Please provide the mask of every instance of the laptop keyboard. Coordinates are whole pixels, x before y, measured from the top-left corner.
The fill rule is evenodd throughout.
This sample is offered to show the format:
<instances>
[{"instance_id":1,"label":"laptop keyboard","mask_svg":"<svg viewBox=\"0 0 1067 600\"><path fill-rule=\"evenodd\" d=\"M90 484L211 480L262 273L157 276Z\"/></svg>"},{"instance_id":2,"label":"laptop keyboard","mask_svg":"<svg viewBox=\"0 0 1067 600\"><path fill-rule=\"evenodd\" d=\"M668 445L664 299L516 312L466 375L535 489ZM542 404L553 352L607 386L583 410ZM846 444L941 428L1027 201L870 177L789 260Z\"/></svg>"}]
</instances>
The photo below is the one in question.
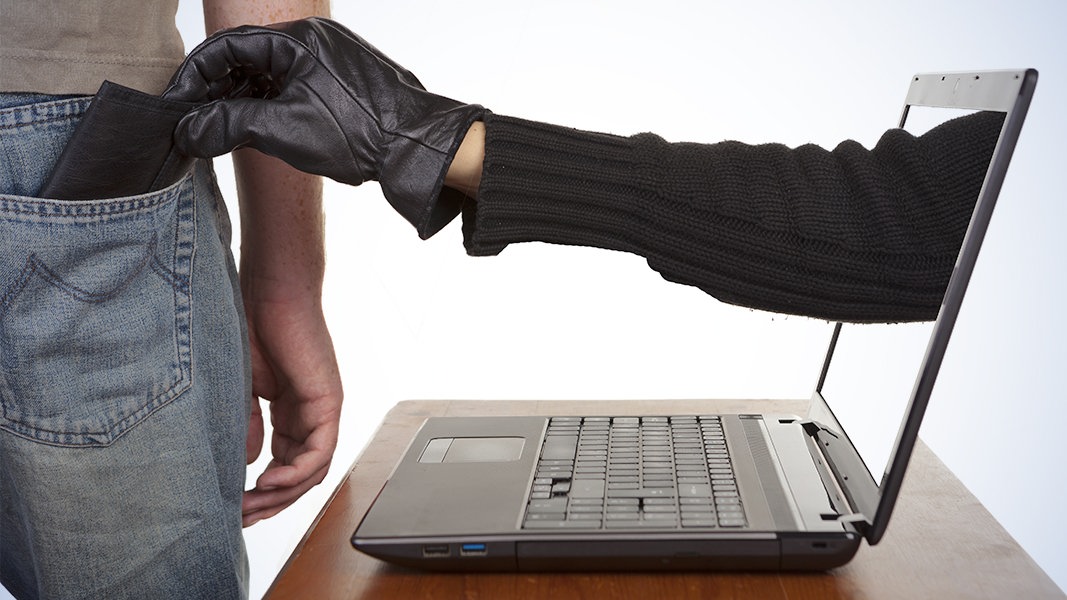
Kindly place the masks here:
<instances>
[{"instance_id":1,"label":"laptop keyboard","mask_svg":"<svg viewBox=\"0 0 1067 600\"><path fill-rule=\"evenodd\" d=\"M542 449L523 524L527 529L554 529L741 528L747 525L720 420L718 416L673 416L666 417L556 417L551 419Z\"/></svg>"}]
</instances>

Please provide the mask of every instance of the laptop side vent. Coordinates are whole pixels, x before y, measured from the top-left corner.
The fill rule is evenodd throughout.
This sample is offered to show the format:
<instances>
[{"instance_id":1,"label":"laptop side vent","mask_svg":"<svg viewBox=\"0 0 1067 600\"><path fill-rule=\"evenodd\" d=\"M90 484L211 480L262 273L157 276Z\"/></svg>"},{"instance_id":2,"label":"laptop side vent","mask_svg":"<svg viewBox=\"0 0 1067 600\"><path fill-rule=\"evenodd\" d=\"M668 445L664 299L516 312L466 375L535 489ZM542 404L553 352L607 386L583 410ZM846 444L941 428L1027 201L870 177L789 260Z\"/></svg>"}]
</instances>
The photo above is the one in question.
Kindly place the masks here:
<instances>
[{"instance_id":1,"label":"laptop side vent","mask_svg":"<svg viewBox=\"0 0 1067 600\"><path fill-rule=\"evenodd\" d=\"M773 521L779 530L786 530L794 523L786 494L779 477L766 441L760 419L756 418L741 418L741 422L757 472L765 494Z\"/></svg>"}]
</instances>

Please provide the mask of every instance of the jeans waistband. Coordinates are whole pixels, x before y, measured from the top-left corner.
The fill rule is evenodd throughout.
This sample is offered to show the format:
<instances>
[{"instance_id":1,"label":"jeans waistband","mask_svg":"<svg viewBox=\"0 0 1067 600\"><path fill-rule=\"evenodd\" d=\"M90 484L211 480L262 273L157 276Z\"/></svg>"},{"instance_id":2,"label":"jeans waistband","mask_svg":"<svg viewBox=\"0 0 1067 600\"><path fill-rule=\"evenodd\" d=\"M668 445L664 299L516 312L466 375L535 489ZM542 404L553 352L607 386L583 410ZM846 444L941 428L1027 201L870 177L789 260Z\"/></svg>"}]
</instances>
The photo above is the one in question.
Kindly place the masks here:
<instances>
[{"instance_id":1,"label":"jeans waistband","mask_svg":"<svg viewBox=\"0 0 1067 600\"><path fill-rule=\"evenodd\" d=\"M6 130L53 121L80 117L91 102L92 96L58 96L24 93L0 93L0 136Z\"/></svg>"}]
</instances>

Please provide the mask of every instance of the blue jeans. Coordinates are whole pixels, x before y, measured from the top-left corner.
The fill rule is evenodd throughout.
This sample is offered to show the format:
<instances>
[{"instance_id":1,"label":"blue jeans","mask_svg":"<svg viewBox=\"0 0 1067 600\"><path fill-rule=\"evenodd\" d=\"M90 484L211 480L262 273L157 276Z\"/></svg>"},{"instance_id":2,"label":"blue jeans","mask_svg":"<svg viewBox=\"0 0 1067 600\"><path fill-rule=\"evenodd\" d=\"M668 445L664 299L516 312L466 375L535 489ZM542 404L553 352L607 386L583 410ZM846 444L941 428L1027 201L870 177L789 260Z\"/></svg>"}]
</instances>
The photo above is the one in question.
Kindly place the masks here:
<instances>
[{"instance_id":1,"label":"blue jeans","mask_svg":"<svg viewBox=\"0 0 1067 600\"><path fill-rule=\"evenodd\" d=\"M242 539L240 506L245 474L244 447L251 394L246 325L230 247L230 224L209 163L200 161L183 180L159 192L124 198L74 202L33 198L88 104L88 99L0 93L0 580L18 598L239 598L247 595L248 566Z\"/></svg>"}]
</instances>

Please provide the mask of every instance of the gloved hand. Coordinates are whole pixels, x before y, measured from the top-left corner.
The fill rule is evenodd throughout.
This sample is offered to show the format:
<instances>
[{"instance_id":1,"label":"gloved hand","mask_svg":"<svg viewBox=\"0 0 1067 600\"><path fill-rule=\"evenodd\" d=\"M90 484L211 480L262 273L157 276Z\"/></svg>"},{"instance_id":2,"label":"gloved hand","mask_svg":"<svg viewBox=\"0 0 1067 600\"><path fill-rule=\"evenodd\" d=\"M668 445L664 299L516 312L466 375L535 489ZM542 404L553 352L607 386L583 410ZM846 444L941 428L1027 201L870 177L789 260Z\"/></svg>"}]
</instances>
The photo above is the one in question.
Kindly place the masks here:
<instances>
[{"instance_id":1,"label":"gloved hand","mask_svg":"<svg viewBox=\"0 0 1067 600\"><path fill-rule=\"evenodd\" d=\"M207 102L182 118L175 131L175 146L186 155L206 158L224 154L236 148L250 147L283 160L296 168L353 185L378 179L387 199L426 239L450 221L461 209L462 195L443 186L444 175L469 126L486 112L481 106L465 104L427 92L415 76L340 24L319 17L264 27L246 26L217 33L192 51L175 75L164 97L173 100Z\"/></svg>"}]
</instances>

